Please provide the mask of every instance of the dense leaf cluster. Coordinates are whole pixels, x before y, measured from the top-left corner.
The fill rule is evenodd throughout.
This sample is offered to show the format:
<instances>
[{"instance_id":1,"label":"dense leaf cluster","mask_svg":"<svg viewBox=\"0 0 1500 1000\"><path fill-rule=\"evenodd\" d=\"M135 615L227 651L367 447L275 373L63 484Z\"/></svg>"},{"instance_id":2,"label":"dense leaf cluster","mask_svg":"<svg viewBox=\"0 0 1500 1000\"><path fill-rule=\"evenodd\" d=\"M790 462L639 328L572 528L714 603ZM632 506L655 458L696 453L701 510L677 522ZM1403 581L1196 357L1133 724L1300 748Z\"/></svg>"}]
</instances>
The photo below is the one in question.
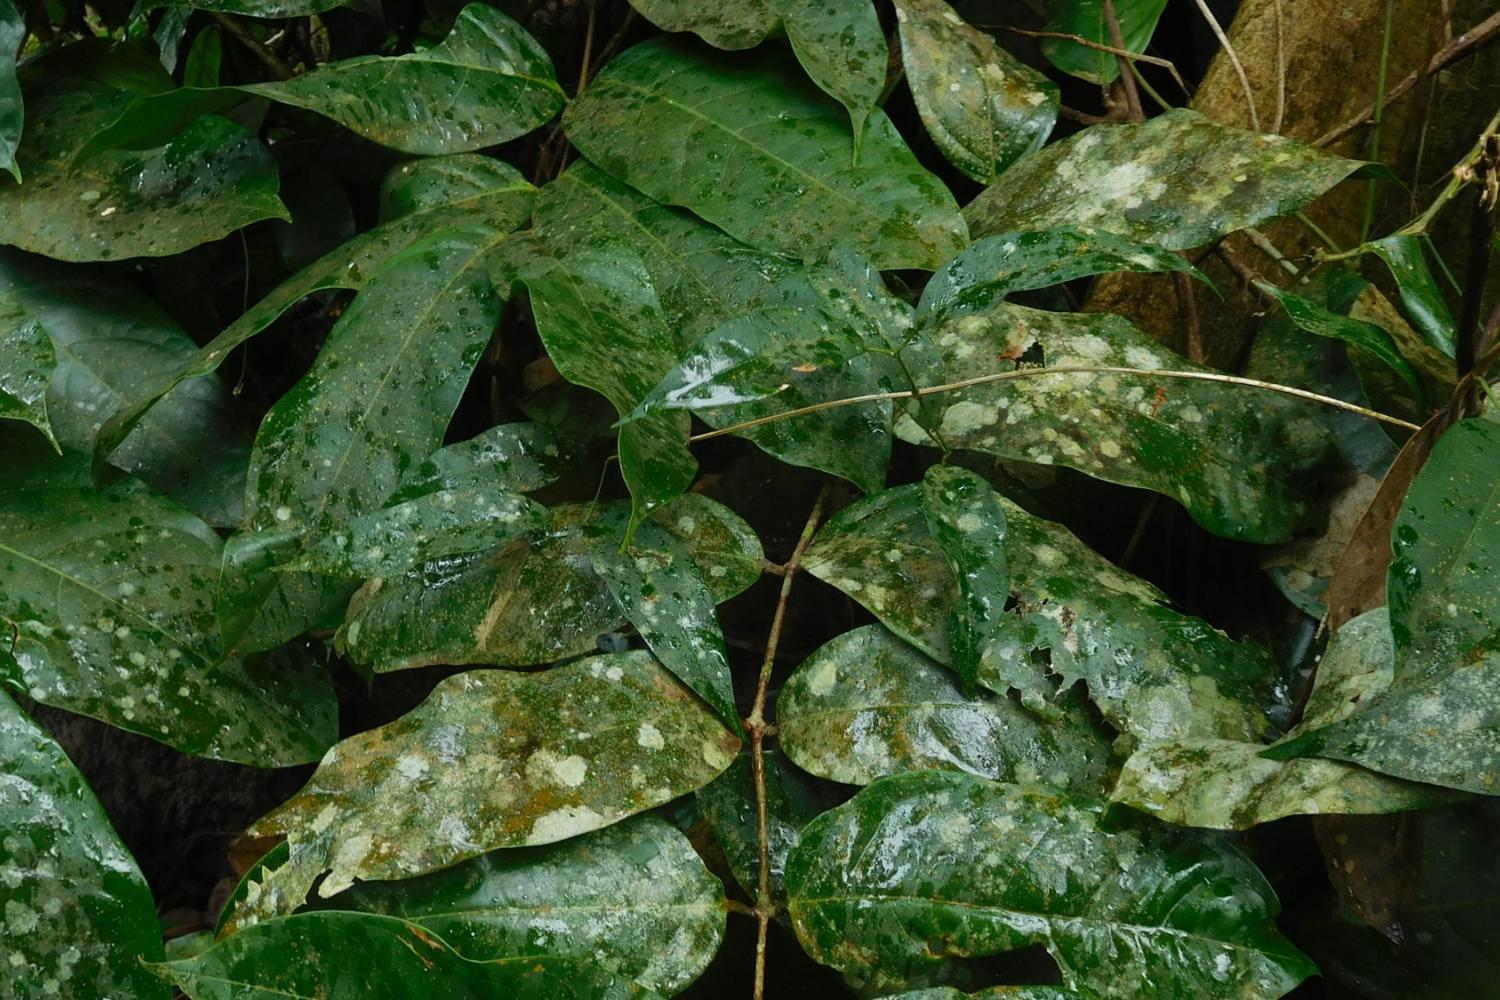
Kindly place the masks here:
<instances>
[{"instance_id":1,"label":"dense leaf cluster","mask_svg":"<svg viewBox=\"0 0 1500 1000\"><path fill-rule=\"evenodd\" d=\"M190 0L187 7L62 17L0 3L0 660L0 890L5 997L630 997L680 994L716 959L733 913L758 925L757 991L772 925L864 996L948 997L1009 982L1025 998L1281 997L1318 971L1241 832L1285 817L1408 814L1442 841L1444 807L1500 791L1500 428L1481 408L1492 346L1434 278L1418 225L1349 250L1401 303L1342 266L1261 293L1280 310L1246 369L1227 373L1173 350L1120 315L1069 308L1090 277L1130 271L1207 284L1196 249L1292 213L1373 166L1277 135L1235 129L1186 108L1092 124L1056 139L1064 81L1110 86L1154 34L1166 0L1054 3L1041 46L1015 50L941 0L673 0L420 8L400 22L325 0ZM302 789L246 831L276 844L238 883L212 929L162 945L150 890L81 774L32 716L40 706L77 713L192 755L268 768L316 764ZM1082 541L1047 482L1086 493L1114 483L1177 503L1201 532L1265 549L1284 628L1268 644L1229 635ZM362 732L339 718L351 681L421 668L433 674L421 704ZM765 501L727 480L723 454L749 458L802 532L768 534ZM819 586L833 624L785 664L787 610ZM772 618L747 634L719 606L761 594ZM171 287L198 282L240 297L227 317ZM1352 517L1329 517L1354 479L1369 485ZM1493 169L1482 141L1458 187ZM1344 554L1338 570L1309 554L1310 542Z\"/></svg>"}]
</instances>

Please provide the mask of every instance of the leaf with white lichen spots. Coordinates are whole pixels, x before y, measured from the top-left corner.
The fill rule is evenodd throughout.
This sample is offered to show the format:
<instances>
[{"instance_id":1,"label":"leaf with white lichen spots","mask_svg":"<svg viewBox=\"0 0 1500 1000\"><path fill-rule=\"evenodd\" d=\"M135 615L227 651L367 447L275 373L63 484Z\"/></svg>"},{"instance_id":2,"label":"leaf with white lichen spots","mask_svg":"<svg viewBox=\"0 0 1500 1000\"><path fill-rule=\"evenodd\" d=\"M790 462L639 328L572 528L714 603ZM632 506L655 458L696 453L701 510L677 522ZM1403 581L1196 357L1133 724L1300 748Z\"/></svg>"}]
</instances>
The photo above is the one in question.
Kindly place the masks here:
<instances>
[{"instance_id":1,"label":"leaf with white lichen spots","mask_svg":"<svg viewBox=\"0 0 1500 1000\"><path fill-rule=\"evenodd\" d=\"M327 899L357 879L392 880L431 872L497 848L548 844L604 827L703 786L729 766L741 744L703 704L644 651L586 658L537 674L477 670L445 679L421 705L392 723L342 741L329 751L310 781L297 795L253 826L252 836L287 835L291 848L288 861L248 888L245 905L235 916L240 925L287 913L302 903L317 877L327 871L318 894Z\"/></svg>"}]
</instances>

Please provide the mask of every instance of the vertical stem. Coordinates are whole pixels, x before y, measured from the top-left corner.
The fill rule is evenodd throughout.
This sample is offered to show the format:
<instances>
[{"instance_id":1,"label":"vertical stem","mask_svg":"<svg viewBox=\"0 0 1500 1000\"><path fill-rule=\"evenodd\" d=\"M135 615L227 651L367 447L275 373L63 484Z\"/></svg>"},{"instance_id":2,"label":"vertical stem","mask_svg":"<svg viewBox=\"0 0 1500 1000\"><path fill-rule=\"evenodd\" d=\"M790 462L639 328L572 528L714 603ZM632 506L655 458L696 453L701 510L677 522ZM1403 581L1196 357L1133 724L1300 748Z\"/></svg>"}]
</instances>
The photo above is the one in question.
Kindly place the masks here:
<instances>
[{"instance_id":1,"label":"vertical stem","mask_svg":"<svg viewBox=\"0 0 1500 1000\"><path fill-rule=\"evenodd\" d=\"M1380 158L1381 133L1387 94L1387 81L1395 0L1386 0L1382 39L1382 45L1377 78L1377 95L1374 109L1369 158L1377 163ZM1373 223L1379 181L1371 180L1368 185L1365 210L1361 231L1360 242L1367 242Z\"/></svg>"},{"instance_id":2,"label":"vertical stem","mask_svg":"<svg viewBox=\"0 0 1500 1000\"><path fill-rule=\"evenodd\" d=\"M1198 9L1223 49L1238 78L1245 95L1251 127L1254 131L1260 131L1261 127L1254 95L1243 65L1227 35L1205 0L1195 0Z\"/></svg>"},{"instance_id":3,"label":"vertical stem","mask_svg":"<svg viewBox=\"0 0 1500 1000\"><path fill-rule=\"evenodd\" d=\"M1131 122L1141 122L1145 117L1129 60L1123 55L1117 53L1116 57L1119 65L1121 82L1125 95ZM1117 16L1114 0L1103 0L1103 14L1109 33L1111 46L1122 52L1127 51Z\"/></svg>"},{"instance_id":4,"label":"vertical stem","mask_svg":"<svg viewBox=\"0 0 1500 1000\"><path fill-rule=\"evenodd\" d=\"M753 992L754 1000L761 1000L764 996L766 946L769 923L776 912L770 889L770 863L769 824L764 759L764 740L772 729L765 721L765 708L776 654L779 644L792 586L803 555L814 536L830 493L830 485L826 480L815 502L792 554L784 565L783 580L764 652L751 713L745 724L751 739L751 760L755 788L759 850L757 901L755 911L758 923Z\"/></svg>"}]
</instances>

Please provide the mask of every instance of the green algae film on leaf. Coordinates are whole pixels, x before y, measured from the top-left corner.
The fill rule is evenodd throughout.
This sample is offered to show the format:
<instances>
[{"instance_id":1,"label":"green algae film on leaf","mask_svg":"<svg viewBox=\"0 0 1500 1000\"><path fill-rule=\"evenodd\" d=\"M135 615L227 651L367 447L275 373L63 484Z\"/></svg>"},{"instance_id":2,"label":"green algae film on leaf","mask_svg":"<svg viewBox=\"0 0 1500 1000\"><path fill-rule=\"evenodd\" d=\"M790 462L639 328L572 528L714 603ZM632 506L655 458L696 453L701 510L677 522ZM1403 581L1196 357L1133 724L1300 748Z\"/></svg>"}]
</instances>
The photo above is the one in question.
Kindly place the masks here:
<instances>
[{"instance_id":1,"label":"green algae film on leaf","mask_svg":"<svg viewBox=\"0 0 1500 1000\"><path fill-rule=\"evenodd\" d=\"M974 473L956 466L938 465L927 469L922 482L922 508L929 535L943 554L952 571L958 590L958 599L948 615L948 634L951 663L962 682L966 695L976 691L981 660L1001 628L1010 590L1005 548L1006 516L997 496L987 482Z\"/></svg>"}]
</instances>

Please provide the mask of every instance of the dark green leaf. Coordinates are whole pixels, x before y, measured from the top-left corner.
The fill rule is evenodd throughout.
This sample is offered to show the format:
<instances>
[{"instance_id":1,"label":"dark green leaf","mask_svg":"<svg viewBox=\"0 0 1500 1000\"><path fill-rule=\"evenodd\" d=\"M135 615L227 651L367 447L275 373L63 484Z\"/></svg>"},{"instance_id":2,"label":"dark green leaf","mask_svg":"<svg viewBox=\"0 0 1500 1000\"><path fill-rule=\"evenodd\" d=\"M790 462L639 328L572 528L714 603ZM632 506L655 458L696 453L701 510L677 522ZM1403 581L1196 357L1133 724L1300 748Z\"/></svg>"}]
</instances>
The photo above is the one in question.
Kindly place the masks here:
<instances>
[{"instance_id":1,"label":"dark green leaf","mask_svg":"<svg viewBox=\"0 0 1500 1000\"><path fill-rule=\"evenodd\" d=\"M878 268L937 267L961 248L967 234L946 188L916 161L882 111L872 110L857 163L852 136L840 110L801 83L785 59L770 51L746 55L711 54L680 42L655 40L634 47L612 61L565 113L569 137L593 162L664 203L682 205L752 246L810 258L841 242L870 258Z\"/></svg>"},{"instance_id":2,"label":"dark green leaf","mask_svg":"<svg viewBox=\"0 0 1500 1000\"><path fill-rule=\"evenodd\" d=\"M492 332L501 307L487 276L486 257L506 236L494 228L478 225L420 241L395 256L355 298L328 336L312 368L267 414L257 435L250 468L245 530L229 542L220 607L221 627L226 643L266 649L300 633L338 606L348 590L318 578L275 572L315 543L334 534L355 517L372 512L397 488L404 473L438 448L469 373Z\"/></svg>"},{"instance_id":3,"label":"dark green leaf","mask_svg":"<svg viewBox=\"0 0 1500 1000\"><path fill-rule=\"evenodd\" d=\"M497 425L467 440L443 447L407 473L400 488L391 497L388 505L422 497L443 490L458 490L489 486L517 493L531 492L550 484L562 475L566 464L562 445L550 429L539 423L519 422Z\"/></svg>"},{"instance_id":4,"label":"dark green leaf","mask_svg":"<svg viewBox=\"0 0 1500 1000\"><path fill-rule=\"evenodd\" d=\"M1282 997L1316 969L1311 962L1274 929L1278 904L1269 884L1251 862L1221 839L1144 820L1103 828L1099 804L952 772L927 771L887 777L807 826L786 868L790 911L799 940L813 957L874 988L903 980L946 959L992 955L1038 944L1046 948L1061 969L1064 986L1092 997L1214 996L1264 998Z\"/></svg>"},{"instance_id":5,"label":"dark green leaf","mask_svg":"<svg viewBox=\"0 0 1500 1000\"><path fill-rule=\"evenodd\" d=\"M71 262L172 255L218 238L258 220L289 217L277 194L279 182L274 159L252 133L226 119L210 115L197 118L156 148L108 151L75 168L74 156L89 137L119 114L135 95L79 80L52 81L33 86L25 93L30 122L16 156L26 183L0 181L0 242Z\"/></svg>"},{"instance_id":6,"label":"dark green leaf","mask_svg":"<svg viewBox=\"0 0 1500 1000\"><path fill-rule=\"evenodd\" d=\"M345 4L346 0L180 0L183 6L193 9L240 15L266 19L298 17L323 12Z\"/></svg>"},{"instance_id":7,"label":"dark green leaf","mask_svg":"<svg viewBox=\"0 0 1500 1000\"><path fill-rule=\"evenodd\" d=\"M328 911L298 914L249 927L194 957L152 967L194 1000L239 1000L250 997L315 997L321 1000L362 1000L373 997L413 997L439 995L457 998L502 997L523 1000L621 1000L652 995L637 986L593 964L575 959L532 954L473 962L421 925L394 917L354 912Z\"/></svg>"},{"instance_id":8,"label":"dark green leaf","mask_svg":"<svg viewBox=\"0 0 1500 1000\"><path fill-rule=\"evenodd\" d=\"M533 317L549 356L565 379L601 392L622 416L631 411L676 359L676 344L641 256L628 246L617 244L579 247L561 257L545 238L525 237L514 240L496 264L503 277L522 281L530 295ZM688 491L698 466L687 444L689 421L685 414L663 414L622 427L619 434L619 467L633 498L632 527L653 510Z\"/></svg>"},{"instance_id":9,"label":"dark green leaf","mask_svg":"<svg viewBox=\"0 0 1500 1000\"><path fill-rule=\"evenodd\" d=\"M634 5L652 22L669 31L692 31L717 48L750 49L779 28L784 31L802 68L818 87L847 107L858 147L866 120L884 89L889 53L874 7L868 0L846 0L840 3L826 3L815 0L635 0Z\"/></svg>"},{"instance_id":10,"label":"dark green leaf","mask_svg":"<svg viewBox=\"0 0 1500 1000\"><path fill-rule=\"evenodd\" d=\"M64 447L86 452L94 447L103 421L134 399L139 385L177 371L194 352L194 343L161 308L125 283L113 281L93 271L34 259L0 250L0 339L26 334L28 325L44 330L57 356L46 390L46 410L54 433ZM109 462L135 474L217 527L232 526L241 520L251 432L238 419L229 390L215 379L197 378L178 385L128 434Z\"/></svg>"},{"instance_id":11,"label":"dark green leaf","mask_svg":"<svg viewBox=\"0 0 1500 1000\"><path fill-rule=\"evenodd\" d=\"M918 307L918 318L932 325L952 314L983 311L1019 291L1042 288L1097 274L1124 271L1181 271L1201 278L1202 274L1182 257L1157 246L1102 231L1063 227L1040 232L1016 232L981 238L940 269L925 286Z\"/></svg>"},{"instance_id":12,"label":"dark green leaf","mask_svg":"<svg viewBox=\"0 0 1500 1000\"><path fill-rule=\"evenodd\" d=\"M591 551L591 565L625 615L661 663L716 710L732 731L742 735L725 645L716 612L716 600L685 545L662 527L649 521L640 525L630 546L622 551L613 537L605 533Z\"/></svg>"},{"instance_id":13,"label":"dark green leaf","mask_svg":"<svg viewBox=\"0 0 1500 1000\"><path fill-rule=\"evenodd\" d=\"M216 26L210 25L197 34L186 56L183 72L183 85L187 88L216 87L219 83L222 48L222 35Z\"/></svg>"},{"instance_id":14,"label":"dark green leaf","mask_svg":"<svg viewBox=\"0 0 1500 1000\"><path fill-rule=\"evenodd\" d=\"M1500 698L1493 680L1500 665L1500 592L1492 583L1500 569L1500 425L1478 418L1462 421L1443 434L1405 497L1392 534L1393 557L1387 581L1390 628L1394 642L1394 668L1389 673L1368 671L1360 674L1358 710L1329 724L1307 727L1293 738L1264 752L1273 759L1319 756L1351 761L1386 774L1484 794L1494 794L1500 783Z\"/></svg>"},{"instance_id":15,"label":"dark green leaf","mask_svg":"<svg viewBox=\"0 0 1500 1000\"><path fill-rule=\"evenodd\" d=\"M547 53L520 25L493 7L475 3L462 9L451 33L439 44L397 57L369 55L334 62L288 80L231 87L181 88L144 96L118 111L76 154L83 162L106 150L158 144L204 112L225 113L250 97L260 97L321 114L369 140L418 156L467 152L518 138L549 120L561 110L564 99Z\"/></svg>"},{"instance_id":16,"label":"dark green leaf","mask_svg":"<svg viewBox=\"0 0 1500 1000\"><path fill-rule=\"evenodd\" d=\"M972 472L954 466L938 465L928 468L922 483L922 510L929 534L948 563L957 582L958 598L948 616L949 652L953 668L962 680L965 694L975 694L982 657L1001 629L1010 590L1005 548L1006 518L998 497L986 481Z\"/></svg>"},{"instance_id":17,"label":"dark green leaf","mask_svg":"<svg viewBox=\"0 0 1500 1000\"><path fill-rule=\"evenodd\" d=\"M604 827L705 785L731 764L740 742L717 722L710 711L644 651L586 658L536 675L484 669L442 680L423 704L391 724L345 739L328 752L307 787L252 828L255 836L286 834L292 846L288 862L268 873L259 892L252 886L232 925L289 912L302 902L317 876L328 871L317 892L326 899L358 880L392 880L432 872L496 848L548 844Z\"/></svg>"},{"instance_id":18,"label":"dark green leaf","mask_svg":"<svg viewBox=\"0 0 1500 1000\"><path fill-rule=\"evenodd\" d=\"M1060 99L1057 85L995 44L994 38L966 24L944 0L898 0L896 6L905 72L922 121L944 155L970 178L990 184L1016 159L1041 147L1055 125Z\"/></svg>"},{"instance_id":19,"label":"dark green leaf","mask_svg":"<svg viewBox=\"0 0 1500 1000\"><path fill-rule=\"evenodd\" d=\"M47 392L56 367L56 357L52 342L42 325L12 296L0 297L0 419L18 420L36 427L54 447L59 447L47 410Z\"/></svg>"},{"instance_id":20,"label":"dark green leaf","mask_svg":"<svg viewBox=\"0 0 1500 1000\"><path fill-rule=\"evenodd\" d=\"M285 310L305 296L319 290L333 288L358 290L374 278L385 264L417 242L447 230L480 223L506 233L522 225L530 213L535 189L509 164L476 155L465 155L416 161L399 166L386 177L382 190L385 223L352 239L292 276L241 315L235 322L167 376L151 378L131 398L131 404L106 423L99 435L99 450L107 455L158 400L181 381L214 372L230 355L232 350L274 322Z\"/></svg>"},{"instance_id":21,"label":"dark green leaf","mask_svg":"<svg viewBox=\"0 0 1500 1000\"><path fill-rule=\"evenodd\" d=\"M1337 314L1291 292L1262 281L1257 283L1257 288L1276 299L1300 328L1314 334L1340 340L1372 355L1401 377L1411 391L1412 399L1420 404L1426 399L1422 385L1416 373L1401 355L1389 333L1374 324Z\"/></svg>"},{"instance_id":22,"label":"dark green leaf","mask_svg":"<svg viewBox=\"0 0 1500 1000\"><path fill-rule=\"evenodd\" d=\"M1286 540L1309 519L1302 475L1320 463L1331 445L1312 405L1249 387L1130 374L1082 372L993 381L942 394L939 419L930 434L909 417L898 417L894 428L901 439L928 445L934 436L945 445L1044 465L1061 464L1106 480L1157 491L1180 501L1200 524L1217 534L1265 543ZM1050 367L1111 367L1203 371L1141 332L1121 317L1105 314L1052 313L1000 302L981 311L948 317L929 331L945 361L945 384L1006 371Z\"/></svg>"},{"instance_id":23,"label":"dark green leaf","mask_svg":"<svg viewBox=\"0 0 1500 1000\"><path fill-rule=\"evenodd\" d=\"M338 639L348 656L381 672L440 663L522 665L550 662L594 650L598 636L623 625L628 617L592 564L595 553L621 546L630 514L625 504L611 504L592 509L576 505L553 508L547 531L512 541L497 549L423 564L394 577L373 579L355 596ZM653 520L682 542L718 602L744 590L760 576L761 548L750 528L728 510L698 494L690 494L659 510Z\"/></svg>"},{"instance_id":24,"label":"dark green leaf","mask_svg":"<svg viewBox=\"0 0 1500 1000\"><path fill-rule=\"evenodd\" d=\"M1055 986L1003 985L980 990L972 993L966 993L951 987L936 987L888 995L884 1000L1083 1000L1087 995Z\"/></svg>"},{"instance_id":25,"label":"dark green leaf","mask_svg":"<svg viewBox=\"0 0 1500 1000\"><path fill-rule=\"evenodd\" d=\"M441 937L467 960L481 962L532 956L594 964L646 988L670 995L683 989L701 973L717 951L725 931L724 885L706 869L685 835L655 816L641 816L555 845L492 852L421 878L388 883L365 882L333 897L319 906L379 913L406 919Z\"/></svg>"},{"instance_id":26,"label":"dark green leaf","mask_svg":"<svg viewBox=\"0 0 1500 1000\"><path fill-rule=\"evenodd\" d=\"M1106 791L1110 757L1109 743L1079 704L1069 704L1059 719L1045 720L1005 696L984 692L967 699L946 669L874 624L843 634L821 647L789 677L777 701L778 738L788 758L816 776L863 786L889 774L933 768L951 769L996 779L1096 795Z\"/></svg>"},{"instance_id":27,"label":"dark green leaf","mask_svg":"<svg viewBox=\"0 0 1500 1000\"><path fill-rule=\"evenodd\" d=\"M212 599L221 561L222 541L204 522L124 476L96 489L87 459L71 454L61 460L41 451L39 440L33 456L11 442L6 452L11 466L0 488L0 623L10 636L8 654L0 663L10 686L43 703L98 718L114 726L151 737L187 753L266 766L282 766L316 759L336 734L336 705L320 667L287 659L250 662L222 657L217 641Z\"/></svg>"},{"instance_id":28,"label":"dark green leaf","mask_svg":"<svg viewBox=\"0 0 1500 1000\"><path fill-rule=\"evenodd\" d=\"M1176 109L1141 124L1096 125L1020 161L965 208L965 215L976 238L1009 231L1044 230L1064 226L1094 227L1178 251L1201 245L1227 234L1295 210L1366 166L1281 137L1262 135L1220 125L1191 110Z\"/></svg>"},{"instance_id":29,"label":"dark green leaf","mask_svg":"<svg viewBox=\"0 0 1500 1000\"><path fill-rule=\"evenodd\" d=\"M21 88L16 76L16 66L19 50L28 33L24 14L12 0L0 0L0 168L9 172L18 184L23 180L15 158L22 136L24 120L23 98Z\"/></svg>"},{"instance_id":30,"label":"dark green leaf","mask_svg":"<svg viewBox=\"0 0 1500 1000\"><path fill-rule=\"evenodd\" d=\"M1041 41L1041 51L1053 65L1063 71L1091 82L1107 86L1120 76L1119 56L1068 39L1046 38ZM1047 31L1078 36L1101 45L1113 48L1115 44L1105 18L1103 0L1054 0L1047 8L1050 16L1046 26ZM1123 45L1129 52L1140 53L1147 49L1167 0L1117 0L1115 7Z\"/></svg>"},{"instance_id":31,"label":"dark green leaf","mask_svg":"<svg viewBox=\"0 0 1500 1000\"><path fill-rule=\"evenodd\" d=\"M756 789L751 756L742 752L728 770L696 793L697 804L723 850L731 872L752 899L758 894L760 842ZM777 903L785 902L784 870L787 857L807 822L838 800L789 763L781 753L769 747L763 751L768 835L769 889Z\"/></svg>"},{"instance_id":32,"label":"dark green leaf","mask_svg":"<svg viewBox=\"0 0 1500 1000\"><path fill-rule=\"evenodd\" d=\"M146 971L140 960L160 960L162 950L151 892L133 858L120 842L99 802L61 748L25 715L8 695L0 690L0 759L5 760L5 779L0 786L0 878L7 954L5 996L23 1000L46 997L128 997L134 1000L166 1000L171 992Z\"/></svg>"},{"instance_id":33,"label":"dark green leaf","mask_svg":"<svg viewBox=\"0 0 1500 1000\"><path fill-rule=\"evenodd\" d=\"M1158 590L1112 565L1059 525L1036 518L1001 498L1007 524L1005 549L1016 606L1000 636L981 661L980 683L1000 693L1016 687L1030 706L1045 712L1055 690L1067 691L1078 678L1086 681L1089 696L1111 724L1145 744L1194 736L1257 740L1268 726L1259 710L1275 672L1269 658L1254 645L1233 642L1203 621L1170 611ZM844 509L826 524L804 558L804 568L863 604L895 633L941 663L950 662L946 622L958 595L950 567L928 532L922 511L920 487L914 485L889 490ZM1035 650L1049 650L1051 677L1034 663Z\"/></svg>"},{"instance_id":34,"label":"dark green leaf","mask_svg":"<svg viewBox=\"0 0 1500 1000\"><path fill-rule=\"evenodd\" d=\"M1400 297L1407 314L1429 344L1450 358L1454 356L1456 324L1429 268L1418 236L1392 235L1365 245L1365 249L1385 262L1396 282Z\"/></svg>"}]
</instances>

